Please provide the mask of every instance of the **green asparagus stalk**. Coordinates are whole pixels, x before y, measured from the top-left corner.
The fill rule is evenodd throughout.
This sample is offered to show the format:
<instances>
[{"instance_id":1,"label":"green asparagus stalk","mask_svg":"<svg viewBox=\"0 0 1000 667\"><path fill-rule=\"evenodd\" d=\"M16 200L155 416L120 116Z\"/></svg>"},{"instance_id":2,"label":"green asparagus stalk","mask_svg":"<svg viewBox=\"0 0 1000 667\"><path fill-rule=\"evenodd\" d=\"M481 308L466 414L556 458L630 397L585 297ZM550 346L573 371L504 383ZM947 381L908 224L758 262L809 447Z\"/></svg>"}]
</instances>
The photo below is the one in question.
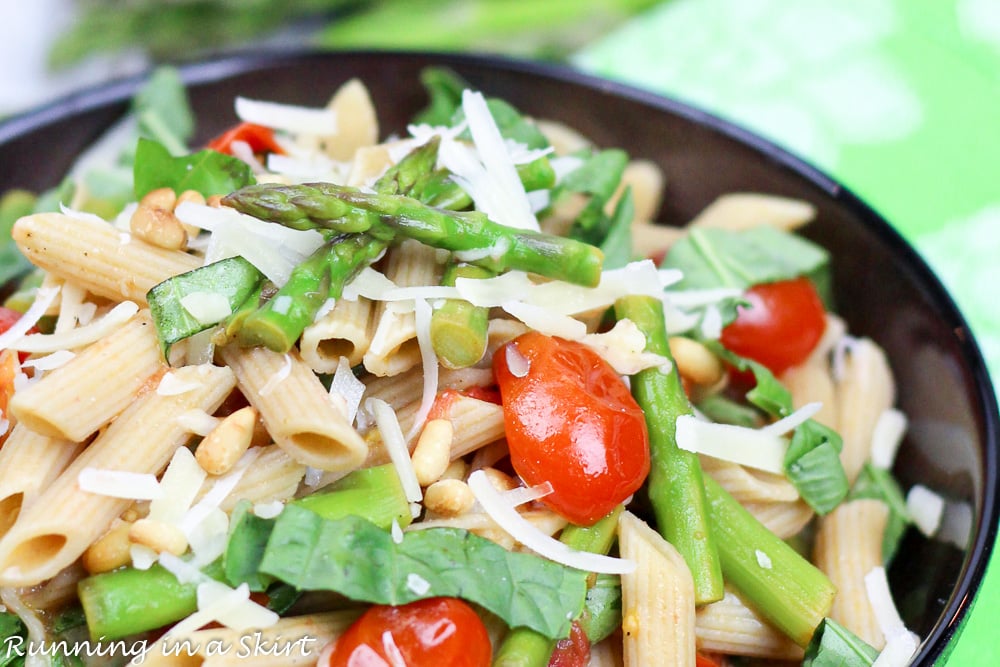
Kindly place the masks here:
<instances>
[{"instance_id":1,"label":"green asparagus stalk","mask_svg":"<svg viewBox=\"0 0 1000 667\"><path fill-rule=\"evenodd\" d=\"M798 645L805 647L809 644L814 632L830 611L836 592L835 587L822 572L764 526L710 476L705 476L704 483L711 524L726 580L734 585L757 610Z\"/></svg>"},{"instance_id":2,"label":"green asparagus stalk","mask_svg":"<svg viewBox=\"0 0 1000 667\"><path fill-rule=\"evenodd\" d=\"M430 328L431 342L441 364L451 369L466 368L478 362L484 355L488 341L488 324L489 308L475 306L467 301L459 299L447 299L433 311ZM493 273L478 266L452 263L446 268L441 281L443 285L454 286L457 277L479 279L492 277Z\"/></svg>"},{"instance_id":3,"label":"green asparagus stalk","mask_svg":"<svg viewBox=\"0 0 1000 667\"><path fill-rule=\"evenodd\" d=\"M646 415L651 451L651 468L647 483L647 490L660 532L683 556L694 578L696 604L704 604L721 599L724 593L717 537L713 535L709 525L707 504L703 486L704 478L697 455L677 448L675 424L678 416L692 412L675 366L668 373L656 367L644 370L631 377L632 394ZM671 359L661 302L655 298L642 296L627 296L615 302L615 317L633 320L646 337L646 350Z\"/></svg>"},{"instance_id":4,"label":"green asparagus stalk","mask_svg":"<svg viewBox=\"0 0 1000 667\"><path fill-rule=\"evenodd\" d=\"M427 205L450 210L464 210L472 205L471 197L454 180L449 170L439 169L423 182L419 194L412 195ZM516 165L518 176L527 192L551 188L555 185L556 175L547 157L543 156L531 162Z\"/></svg>"},{"instance_id":5,"label":"green asparagus stalk","mask_svg":"<svg viewBox=\"0 0 1000 667\"><path fill-rule=\"evenodd\" d=\"M84 611L92 640L104 641L116 639L161 627L193 613L197 608L197 583L182 583L171 573L157 563L148 569L141 570L129 567L88 577L78 583L78 595ZM222 579L222 564L218 561L204 569L205 574L214 579Z\"/></svg>"},{"instance_id":6,"label":"green asparagus stalk","mask_svg":"<svg viewBox=\"0 0 1000 667\"><path fill-rule=\"evenodd\" d=\"M361 516L384 529L389 529L394 519L402 529L408 526L412 519L409 505L399 479L399 475L392 463L354 471L323 491L294 500L294 504L304 507L326 519L334 520L352 514Z\"/></svg>"},{"instance_id":7,"label":"green asparagus stalk","mask_svg":"<svg viewBox=\"0 0 1000 667\"><path fill-rule=\"evenodd\" d=\"M309 257L293 269L287 282L265 303L244 319L236 334L236 339L242 346L264 346L271 350L283 353L291 349L305 328L315 319L315 315L328 297L330 286L330 259L332 243L327 243L319 248Z\"/></svg>"},{"instance_id":8,"label":"green asparagus stalk","mask_svg":"<svg viewBox=\"0 0 1000 667\"><path fill-rule=\"evenodd\" d=\"M493 660L492 667L547 667L556 642L527 627L519 627L511 630L505 638ZM603 554L607 554L615 540L619 516L625 509L621 504L605 517L588 527L569 525L560 533L560 541L575 550Z\"/></svg>"},{"instance_id":9,"label":"green asparagus stalk","mask_svg":"<svg viewBox=\"0 0 1000 667\"><path fill-rule=\"evenodd\" d=\"M603 256L600 250L586 243L528 230L513 229L492 221L482 212L452 212L428 206L411 197L365 193L353 188L325 183L288 186L269 184L247 186L222 199L225 204L260 219L303 228L328 229L339 232L366 231L376 238L389 239L399 236L413 238L425 244L455 252L475 251L479 256L469 262L496 272L517 269L586 286L596 286L600 278ZM344 217L347 211L366 211L371 224L363 229L354 224L357 218Z\"/></svg>"}]
</instances>

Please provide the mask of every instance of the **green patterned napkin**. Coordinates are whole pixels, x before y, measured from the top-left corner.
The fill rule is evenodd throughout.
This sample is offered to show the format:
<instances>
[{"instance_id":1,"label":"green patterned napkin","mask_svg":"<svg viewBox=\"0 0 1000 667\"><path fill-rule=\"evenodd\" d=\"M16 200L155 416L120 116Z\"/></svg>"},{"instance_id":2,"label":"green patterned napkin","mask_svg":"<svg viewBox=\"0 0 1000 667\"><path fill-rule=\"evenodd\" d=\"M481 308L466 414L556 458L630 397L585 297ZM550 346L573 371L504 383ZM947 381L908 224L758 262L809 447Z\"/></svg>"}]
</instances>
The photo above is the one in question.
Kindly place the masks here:
<instances>
[{"instance_id":1,"label":"green patterned napkin","mask_svg":"<svg viewBox=\"0 0 1000 667\"><path fill-rule=\"evenodd\" d=\"M838 178L882 214L923 254L950 290L972 328L995 378L1000 378L1000 311L994 291L1000 276L1000 0L668 0L575 56L574 63L586 70L679 97L760 132ZM997 665L1000 655L992 619L1000 612L1000 572L994 563L977 601L975 612L947 662L962 667Z\"/></svg>"}]
</instances>

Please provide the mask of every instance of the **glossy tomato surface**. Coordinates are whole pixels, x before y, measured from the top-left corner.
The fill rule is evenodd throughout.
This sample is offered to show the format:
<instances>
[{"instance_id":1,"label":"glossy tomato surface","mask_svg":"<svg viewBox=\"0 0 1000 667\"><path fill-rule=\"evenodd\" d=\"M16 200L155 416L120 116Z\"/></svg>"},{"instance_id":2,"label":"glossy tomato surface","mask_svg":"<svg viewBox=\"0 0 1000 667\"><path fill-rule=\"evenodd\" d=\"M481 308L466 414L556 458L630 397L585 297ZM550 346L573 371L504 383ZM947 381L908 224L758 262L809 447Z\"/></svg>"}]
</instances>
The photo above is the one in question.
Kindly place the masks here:
<instances>
[{"instance_id":1,"label":"glossy tomato surface","mask_svg":"<svg viewBox=\"0 0 1000 667\"><path fill-rule=\"evenodd\" d=\"M326 667L356 667L364 665L405 664L409 667L489 667L492 657L491 643L484 624L476 613L467 603L455 598L438 597L422 600L399 606L376 605L367 610L337 641Z\"/></svg>"},{"instance_id":2,"label":"glossy tomato surface","mask_svg":"<svg viewBox=\"0 0 1000 667\"><path fill-rule=\"evenodd\" d=\"M583 344L530 331L503 347L494 356L493 364L502 399L506 434L512 465L520 477L530 486L551 482L553 491L541 501L575 524L589 525L601 518L639 489L650 468L648 436L643 413L614 369L595 352Z\"/></svg>"},{"instance_id":3,"label":"glossy tomato surface","mask_svg":"<svg viewBox=\"0 0 1000 667\"><path fill-rule=\"evenodd\" d=\"M821 338L825 327L825 308L816 290L807 278L795 279L757 285L750 288L745 296L750 305L746 307L741 306L736 320L723 329L721 341L724 346L739 355L759 362L777 375L805 360Z\"/></svg>"}]
</instances>

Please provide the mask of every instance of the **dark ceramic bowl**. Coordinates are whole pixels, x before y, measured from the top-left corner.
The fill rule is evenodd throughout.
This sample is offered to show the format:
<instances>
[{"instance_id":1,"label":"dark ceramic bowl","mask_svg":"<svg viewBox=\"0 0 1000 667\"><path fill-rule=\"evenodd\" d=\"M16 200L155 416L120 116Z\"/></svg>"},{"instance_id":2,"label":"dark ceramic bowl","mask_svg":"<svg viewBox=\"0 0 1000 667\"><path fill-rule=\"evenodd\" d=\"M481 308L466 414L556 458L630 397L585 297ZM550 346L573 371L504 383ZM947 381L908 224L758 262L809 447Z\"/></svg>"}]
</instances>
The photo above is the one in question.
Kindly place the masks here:
<instances>
[{"instance_id":1,"label":"dark ceramic bowl","mask_svg":"<svg viewBox=\"0 0 1000 667\"><path fill-rule=\"evenodd\" d=\"M474 56L356 52L327 54L288 53L236 56L183 69L198 122L199 142L234 123L233 100L236 95L314 105L324 104L332 90L351 77L360 77L371 90L383 132L404 132L407 119L427 102L418 75L427 65L448 65L485 93L505 98L530 115L562 120L604 146L625 148L631 156L652 159L665 170L667 184L660 220L681 225L719 195L734 191L758 191L805 199L818 206L818 219L805 233L833 253L837 307L854 334L870 336L886 349L898 382L899 406L912 420L895 471L906 489L917 481L972 507L971 533L965 550L909 535L889 575L905 622L924 639L914 664L931 666L957 632L982 581L997 529L998 414L994 394L982 359L967 326L941 284L905 241L874 211L826 175L753 134L676 101L553 66ZM124 114L140 80L133 79L93 89L0 124L0 192L14 186L38 190L57 184L77 154Z\"/></svg>"}]
</instances>

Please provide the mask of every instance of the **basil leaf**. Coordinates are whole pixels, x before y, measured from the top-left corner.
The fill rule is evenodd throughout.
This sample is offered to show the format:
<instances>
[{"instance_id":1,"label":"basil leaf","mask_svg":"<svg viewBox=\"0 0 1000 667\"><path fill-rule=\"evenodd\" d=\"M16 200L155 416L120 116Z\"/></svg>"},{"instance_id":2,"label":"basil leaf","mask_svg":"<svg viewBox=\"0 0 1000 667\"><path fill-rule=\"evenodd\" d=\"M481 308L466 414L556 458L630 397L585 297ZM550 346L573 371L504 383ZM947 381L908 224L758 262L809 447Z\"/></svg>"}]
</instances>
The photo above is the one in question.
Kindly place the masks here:
<instances>
[{"instance_id":1,"label":"basil leaf","mask_svg":"<svg viewBox=\"0 0 1000 667\"><path fill-rule=\"evenodd\" d=\"M802 499L821 515L828 513L838 505L848 494L849 484L839 456L843 446L841 437L834 431L810 418L795 429L784 460L785 475L799 492Z\"/></svg>"},{"instance_id":2,"label":"basil leaf","mask_svg":"<svg viewBox=\"0 0 1000 667\"><path fill-rule=\"evenodd\" d=\"M237 158L211 150L203 150L193 154L174 157L166 147L152 140L140 138L137 146L133 176L136 199L140 199L150 191L167 186L179 193L188 190L196 190L206 197L216 194L227 194L247 185L255 184L255 180L250 166Z\"/></svg>"},{"instance_id":3,"label":"basil leaf","mask_svg":"<svg viewBox=\"0 0 1000 667\"><path fill-rule=\"evenodd\" d=\"M420 72L420 79L429 97L429 106L414 116L413 122L419 124L427 124L435 126L446 126L450 124L456 113L460 109L462 94L465 89L470 87L468 83L451 69L440 67L427 67Z\"/></svg>"},{"instance_id":4,"label":"basil leaf","mask_svg":"<svg viewBox=\"0 0 1000 667\"><path fill-rule=\"evenodd\" d=\"M762 425L761 416L756 410L742 403L737 402L721 394L712 394L699 401L696 406L698 410L713 422L740 426L748 428L756 428Z\"/></svg>"},{"instance_id":5,"label":"basil leaf","mask_svg":"<svg viewBox=\"0 0 1000 667\"><path fill-rule=\"evenodd\" d=\"M151 315L166 358L172 344L213 326L218 322L204 323L192 316L182 304L183 298L194 293L203 292L222 295L228 301L231 312L235 312L257 288L264 278L262 273L242 257L231 257L169 278L150 289L147 295Z\"/></svg>"},{"instance_id":6,"label":"basil leaf","mask_svg":"<svg viewBox=\"0 0 1000 667\"><path fill-rule=\"evenodd\" d=\"M603 241L599 246L604 254L604 269L611 269L623 267L632 260L632 240L631 229L634 216L634 205L631 188L627 188L618 202L614 212L610 219L609 229Z\"/></svg>"},{"instance_id":7,"label":"basil leaf","mask_svg":"<svg viewBox=\"0 0 1000 667\"><path fill-rule=\"evenodd\" d=\"M819 274L829 265L829 256L826 250L799 236L766 225L738 231L715 228L698 228L690 230L689 234L675 243L663 262L662 267L680 269L685 276L675 285L674 289L691 289L724 287L744 289L756 284Z\"/></svg>"},{"instance_id":8,"label":"basil leaf","mask_svg":"<svg viewBox=\"0 0 1000 667\"><path fill-rule=\"evenodd\" d=\"M15 665L23 665L27 647L23 645L26 640L27 632L23 623L17 615L12 613L0 613L0 644L6 649L0 653L0 667L11 667Z\"/></svg>"},{"instance_id":9,"label":"basil leaf","mask_svg":"<svg viewBox=\"0 0 1000 667\"><path fill-rule=\"evenodd\" d=\"M595 644L608 636L621 627L622 617L620 576L605 574L597 574L594 583L587 591L584 611L578 621L591 644Z\"/></svg>"},{"instance_id":10,"label":"basil leaf","mask_svg":"<svg viewBox=\"0 0 1000 667\"><path fill-rule=\"evenodd\" d=\"M904 494L890 471L865 463L848 496L848 500L863 499L875 499L886 503L889 509L888 521L883 535L882 548L883 563L887 567L895 555L902 537L912 520L907 508Z\"/></svg>"},{"instance_id":11,"label":"basil leaf","mask_svg":"<svg viewBox=\"0 0 1000 667\"><path fill-rule=\"evenodd\" d=\"M234 510L231 519L232 526L226 548L222 558L223 569L225 578L234 587L242 583L247 583L251 591L258 592L265 591L274 582L274 578L263 574L258 569L275 521L256 516L250 509L250 504L241 502Z\"/></svg>"},{"instance_id":12,"label":"basil leaf","mask_svg":"<svg viewBox=\"0 0 1000 667\"><path fill-rule=\"evenodd\" d=\"M339 593L351 599L380 604L398 605L433 596L455 596L476 603L504 619L510 627L526 626L552 639L568 636L571 620L581 614L585 598L588 573L565 567L530 554L511 552L488 540L460 529L436 528L407 532L400 543L394 542L390 533L359 517L350 516L337 520L325 520L306 509L289 504L276 519L259 570L301 590L325 590ZM427 582L427 591L413 582Z\"/></svg>"},{"instance_id":13,"label":"basil leaf","mask_svg":"<svg viewBox=\"0 0 1000 667\"><path fill-rule=\"evenodd\" d=\"M136 117L140 136L153 140L167 147L172 154L177 155L187 153L187 143L193 135L195 124L194 116L189 104L185 85L177 69L165 66L156 68L148 80L136 94L132 102L132 110Z\"/></svg>"},{"instance_id":14,"label":"basil leaf","mask_svg":"<svg viewBox=\"0 0 1000 667\"><path fill-rule=\"evenodd\" d=\"M878 651L838 623L826 617L815 633L806 651L801 667L870 667L878 656Z\"/></svg>"},{"instance_id":15,"label":"basil leaf","mask_svg":"<svg viewBox=\"0 0 1000 667\"><path fill-rule=\"evenodd\" d=\"M30 262L22 255L11 237L11 231L15 222L21 217L33 213L36 199L32 193L22 190L11 190L4 194L0 201L0 286L11 280L27 273L31 267Z\"/></svg>"}]
</instances>

